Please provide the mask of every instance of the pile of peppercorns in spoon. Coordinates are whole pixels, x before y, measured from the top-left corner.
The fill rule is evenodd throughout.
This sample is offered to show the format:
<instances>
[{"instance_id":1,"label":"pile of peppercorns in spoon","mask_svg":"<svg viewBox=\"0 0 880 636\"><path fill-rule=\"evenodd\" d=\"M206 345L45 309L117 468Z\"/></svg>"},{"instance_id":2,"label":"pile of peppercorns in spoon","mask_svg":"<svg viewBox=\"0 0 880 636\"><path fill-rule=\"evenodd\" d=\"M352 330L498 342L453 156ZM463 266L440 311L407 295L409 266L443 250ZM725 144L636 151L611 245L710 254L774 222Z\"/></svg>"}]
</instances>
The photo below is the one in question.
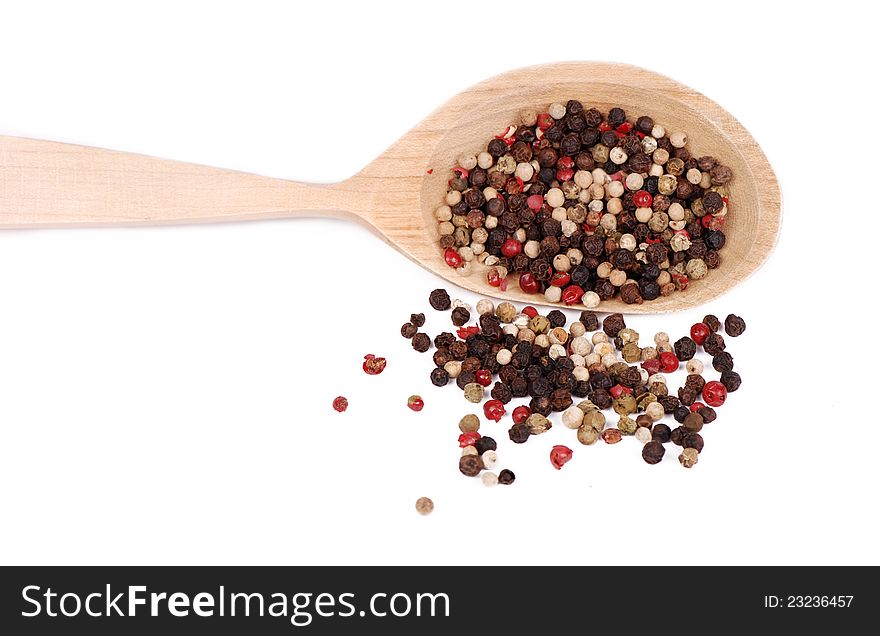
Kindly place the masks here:
<instances>
[{"instance_id":1,"label":"pile of peppercorns in spoon","mask_svg":"<svg viewBox=\"0 0 880 636\"><path fill-rule=\"evenodd\" d=\"M586 446L600 440L612 445L631 435L642 444L642 457L649 465L662 461L668 441L683 448L678 461L688 469L696 464L704 443L700 430L717 418L716 408L724 404L728 393L738 390L741 380L721 332L722 322L712 314L692 326L689 334L672 343L667 333L656 333L651 346L639 346L640 334L627 326L622 313L609 314L600 322L594 311L586 310L566 329L567 315L556 309L543 315L529 305L518 311L513 304L482 299L476 304L477 324L471 326L472 310L462 301L453 301L445 290L431 291L429 303L437 311L451 310L451 321L457 333L444 332L431 339L410 321L401 327L401 335L412 340L413 349L424 353L434 344L432 384L445 387L452 379L470 403L482 404L483 416L498 423L506 414L506 405L516 398L529 398L528 404L514 407L508 437L513 443L522 444L552 428L549 415L559 412L563 426L576 430L576 440ZM464 475L475 476L497 465L497 441L479 434L480 417L469 413L459 422L459 444L464 450L458 466ZM549 454L552 465L559 470L574 454L568 446L555 445ZM721 375L718 380L705 380L703 363L695 357L699 346L712 357L712 368ZM727 336L736 337L746 331L743 319L731 313L723 323ZM684 363L688 374L684 383L673 395L666 379ZM503 469L500 474L483 473L482 480L488 485L513 482L513 472ZM615 426L609 426L605 411L611 409L618 418ZM661 420L669 414L679 425L673 429Z\"/></svg>"},{"instance_id":2,"label":"pile of peppercorns in spoon","mask_svg":"<svg viewBox=\"0 0 880 636\"><path fill-rule=\"evenodd\" d=\"M448 185L445 201L436 210L440 246L447 264L465 273L475 266L485 266L487 283L505 291L509 273L516 274L519 288L526 293L542 293L546 301L596 308L601 301L617 296L627 304L638 304L688 288L689 281L701 279L721 263L719 252L726 242L724 230L732 171L712 156L692 157L685 132L669 132L645 114L631 121L623 109L616 107L604 114L594 108L586 109L580 101L550 104L546 112L525 111L517 122L490 141L482 153L460 157Z\"/></svg>"}]
</instances>

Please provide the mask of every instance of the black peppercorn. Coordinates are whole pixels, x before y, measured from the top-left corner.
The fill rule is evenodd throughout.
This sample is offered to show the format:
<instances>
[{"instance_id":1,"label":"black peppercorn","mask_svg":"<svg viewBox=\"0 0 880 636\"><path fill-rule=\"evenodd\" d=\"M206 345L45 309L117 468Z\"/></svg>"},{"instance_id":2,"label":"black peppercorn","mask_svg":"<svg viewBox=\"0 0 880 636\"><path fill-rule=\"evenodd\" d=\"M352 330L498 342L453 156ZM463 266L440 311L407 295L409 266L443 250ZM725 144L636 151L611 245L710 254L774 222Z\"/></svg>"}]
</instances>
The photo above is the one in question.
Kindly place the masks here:
<instances>
[{"instance_id":1,"label":"black peppercorn","mask_svg":"<svg viewBox=\"0 0 880 636\"><path fill-rule=\"evenodd\" d=\"M612 127L616 128L622 124L626 121L626 115L624 110L618 107L614 107L610 109L608 116L608 121Z\"/></svg>"},{"instance_id":2,"label":"black peppercorn","mask_svg":"<svg viewBox=\"0 0 880 636\"><path fill-rule=\"evenodd\" d=\"M408 322L403 324L400 330L401 335L405 338L409 339L413 337L418 331L417 327L410 322Z\"/></svg>"},{"instance_id":3,"label":"black peppercorn","mask_svg":"<svg viewBox=\"0 0 880 636\"><path fill-rule=\"evenodd\" d=\"M679 399L683 405L688 406L692 405L696 399L698 394L696 390L685 387L680 387L678 390L678 395Z\"/></svg>"},{"instance_id":4,"label":"black peppercorn","mask_svg":"<svg viewBox=\"0 0 880 636\"><path fill-rule=\"evenodd\" d=\"M712 360L712 365L715 370L720 372L727 371L732 371L734 367L734 363L732 355L725 351L722 352L714 356Z\"/></svg>"},{"instance_id":5,"label":"black peppercorn","mask_svg":"<svg viewBox=\"0 0 880 636\"><path fill-rule=\"evenodd\" d=\"M512 442L519 444L525 443L531 435L530 431L527 425L523 423L512 425L509 431L509 437Z\"/></svg>"},{"instance_id":6,"label":"black peppercorn","mask_svg":"<svg viewBox=\"0 0 880 636\"><path fill-rule=\"evenodd\" d=\"M424 313L413 313L410 317L410 323L411 323L418 328L424 326L426 318Z\"/></svg>"},{"instance_id":7,"label":"black peppercorn","mask_svg":"<svg viewBox=\"0 0 880 636\"><path fill-rule=\"evenodd\" d=\"M453 324L458 327L462 326L467 323L470 319L470 313L467 308L461 307L457 307L452 310L451 319Z\"/></svg>"},{"instance_id":8,"label":"black peppercorn","mask_svg":"<svg viewBox=\"0 0 880 636\"><path fill-rule=\"evenodd\" d=\"M438 348L434 353L432 357L434 364L438 367L444 367L452 358L449 352L448 348Z\"/></svg>"},{"instance_id":9,"label":"black peppercorn","mask_svg":"<svg viewBox=\"0 0 880 636\"><path fill-rule=\"evenodd\" d=\"M653 440L662 443L670 442L671 431L668 425L661 423L656 423L651 430Z\"/></svg>"},{"instance_id":10,"label":"black peppercorn","mask_svg":"<svg viewBox=\"0 0 880 636\"><path fill-rule=\"evenodd\" d=\"M490 393L492 398L500 401L505 404L509 403L512 400L513 396L510 386L503 382L500 381L495 383Z\"/></svg>"},{"instance_id":11,"label":"black peppercorn","mask_svg":"<svg viewBox=\"0 0 880 636\"><path fill-rule=\"evenodd\" d=\"M512 484L515 480L515 474L511 470L507 469L503 469L499 472L498 479L498 483L504 485L508 485Z\"/></svg>"},{"instance_id":12,"label":"black peppercorn","mask_svg":"<svg viewBox=\"0 0 880 636\"><path fill-rule=\"evenodd\" d=\"M740 317L730 313L725 320L724 323L725 332L732 337L737 337L745 331L746 327L745 321Z\"/></svg>"},{"instance_id":13,"label":"black peppercorn","mask_svg":"<svg viewBox=\"0 0 880 636\"><path fill-rule=\"evenodd\" d=\"M581 311L580 321L588 332L598 331L599 326L598 318L594 311L589 310Z\"/></svg>"},{"instance_id":14,"label":"black peppercorn","mask_svg":"<svg viewBox=\"0 0 880 636\"><path fill-rule=\"evenodd\" d=\"M412 345L413 349L419 352L427 352L431 345L431 339L427 334L423 333L416 333L412 338Z\"/></svg>"},{"instance_id":15,"label":"black peppercorn","mask_svg":"<svg viewBox=\"0 0 880 636\"><path fill-rule=\"evenodd\" d=\"M696 342L689 337L682 337L673 344L674 352L677 358L681 361L687 361L692 359L696 353Z\"/></svg>"},{"instance_id":16,"label":"black peppercorn","mask_svg":"<svg viewBox=\"0 0 880 636\"><path fill-rule=\"evenodd\" d=\"M703 417L704 423L710 423L716 420L717 416L716 412L713 408L708 406L704 406L699 409L698 413Z\"/></svg>"},{"instance_id":17,"label":"black peppercorn","mask_svg":"<svg viewBox=\"0 0 880 636\"><path fill-rule=\"evenodd\" d=\"M683 426L690 432L699 432L702 428L704 424L704 418L697 412L691 412L684 418Z\"/></svg>"},{"instance_id":18,"label":"black peppercorn","mask_svg":"<svg viewBox=\"0 0 880 636\"><path fill-rule=\"evenodd\" d=\"M456 379L456 383L459 388L463 390L469 384L476 383L476 376L474 372L468 371L461 371Z\"/></svg>"},{"instance_id":19,"label":"black peppercorn","mask_svg":"<svg viewBox=\"0 0 880 636\"><path fill-rule=\"evenodd\" d=\"M664 408L664 414L673 414L680 404L680 402L677 397L670 395L658 397L658 401Z\"/></svg>"},{"instance_id":20,"label":"black peppercorn","mask_svg":"<svg viewBox=\"0 0 880 636\"><path fill-rule=\"evenodd\" d=\"M431 371L430 376L431 381L434 386L443 386L447 385L449 380L449 376L445 369L441 368L436 368Z\"/></svg>"},{"instance_id":21,"label":"black peppercorn","mask_svg":"<svg viewBox=\"0 0 880 636\"><path fill-rule=\"evenodd\" d=\"M705 385L705 379L701 375L697 374L689 374L686 378L684 388L693 390L697 393L700 393Z\"/></svg>"},{"instance_id":22,"label":"black peppercorn","mask_svg":"<svg viewBox=\"0 0 880 636\"><path fill-rule=\"evenodd\" d=\"M454 360L463 360L468 357L468 345L464 341L460 341L456 340L449 345L449 349L450 353Z\"/></svg>"},{"instance_id":23,"label":"black peppercorn","mask_svg":"<svg viewBox=\"0 0 880 636\"><path fill-rule=\"evenodd\" d=\"M613 402L613 398L607 389L594 389L589 396L590 401L599 409L605 409L610 408Z\"/></svg>"},{"instance_id":24,"label":"black peppercorn","mask_svg":"<svg viewBox=\"0 0 880 636\"><path fill-rule=\"evenodd\" d=\"M665 454L665 448L658 440L652 440L645 444L642 449L642 456L645 462L652 465L660 462Z\"/></svg>"},{"instance_id":25,"label":"black peppercorn","mask_svg":"<svg viewBox=\"0 0 880 636\"><path fill-rule=\"evenodd\" d=\"M449 309L451 305L451 300L448 293L445 289L436 289L429 294L429 303L434 310L443 311Z\"/></svg>"},{"instance_id":26,"label":"black peppercorn","mask_svg":"<svg viewBox=\"0 0 880 636\"><path fill-rule=\"evenodd\" d=\"M727 347L723 337L717 333L712 333L704 339L703 347L705 352L714 357L720 353Z\"/></svg>"},{"instance_id":27,"label":"black peppercorn","mask_svg":"<svg viewBox=\"0 0 880 636\"><path fill-rule=\"evenodd\" d=\"M604 333L612 338L617 336L620 331L626 327L625 321L623 315L619 313L611 313L603 321L602 325Z\"/></svg>"},{"instance_id":28,"label":"black peppercorn","mask_svg":"<svg viewBox=\"0 0 880 636\"><path fill-rule=\"evenodd\" d=\"M721 374L720 381L729 392L735 392L741 386L741 376L735 371L723 371Z\"/></svg>"},{"instance_id":29,"label":"black peppercorn","mask_svg":"<svg viewBox=\"0 0 880 636\"><path fill-rule=\"evenodd\" d=\"M566 324L566 317L564 313L558 310L553 309L546 316L550 323L550 328L561 327Z\"/></svg>"},{"instance_id":30,"label":"black peppercorn","mask_svg":"<svg viewBox=\"0 0 880 636\"><path fill-rule=\"evenodd\" d=\"M674 419L679 423L683 423L686 416L690 413L690 409L687 406L681 405L674 409L673 414Z\"/></svg>"},{"instance_id":31,"label":"black peppercorn","mask_svg":"<svg viewBox=\"0 0 880 636\"><path fill-rule=\"evenodd\" d=\"M690 432L683 437L681 445L685 448L694 448L698 453L701 452L704 446L704 441L701 435L695 432Z\"/></svg>"},{"instance_id":32,"label":"black peppercorn","mask_svg":"<svg viewBox=\"0 0 880 636\"><path fill-rule=\"evenodd\" d=\"M547 417L552 411L552 409L549 397L545 396L531 398L533 399L529 401L529 407L534 413L538 413Z\"/></svg>"},{"instance_id":33,"label":"black peppercorn","mask_svg":"<svg viewBox=\"0 0 880 636\"><path fill-rule=\"evenodd\" d=\"M707 314L702 321L713 333L717 333L721 326L721 322L716 316L711 314Z\"/></svg>"},{"instance_id":34,"label":"black peppercorn","mask_svg":"<svg viewBox=\"0 0 880 636\"><path fill-rule=\"evenodd\" d=\"M476 441L474 445L476 449L480 455L489 450L494 451L497 449L497 444L495 440L491 437L487 436L483 436Z\"/></svg>"}]
</instances>

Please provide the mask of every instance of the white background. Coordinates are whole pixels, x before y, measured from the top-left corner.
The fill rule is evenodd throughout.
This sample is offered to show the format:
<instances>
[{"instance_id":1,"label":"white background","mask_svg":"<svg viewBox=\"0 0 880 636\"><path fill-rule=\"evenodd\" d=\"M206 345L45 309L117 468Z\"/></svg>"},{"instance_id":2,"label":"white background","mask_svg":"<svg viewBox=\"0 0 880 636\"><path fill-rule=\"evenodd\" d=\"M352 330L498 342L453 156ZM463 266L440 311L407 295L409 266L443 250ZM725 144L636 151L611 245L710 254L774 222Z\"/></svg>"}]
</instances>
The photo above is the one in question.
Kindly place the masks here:
<instances>
[{"instance_id":1,"label":"white background","mask_svg":"<svg viewBox=\"0 0 880 636\"><path fill-rule=\"evenodd\" d=\"M671 443L660 466L645 465L637 441L583 447L561 425L520 447L505 440L509 419L482 427L500 441L499 458L519 476L514 486L489 489L458 474L457 421L470 407L454 389L429 385L430 356L415 354L397 330L412 311L427 311L430 334L448 328L448 315L430 311L425 298L438 281L355 224L314 220L149 229L0 232L0 560L4 563L412 563L880 563L877 513L876 292L877 200L876 9L833 3L823 10L759 3L658 5L654 3L407 3L406 8L372 3L143 3L13 4L4 8L0 36L0 133L81 143L301 180L336 182L354 173L449 96L495 73L539 62L609 58L661 71L719 101L760 141L782 184L786 211L780 243L768 264L745 284L702 310L629 321L648 340L660 328L677 338L707 311L744 315L749 331L729 345L745 381L704 432L706 448L694 470L681 469ZM390 359L385 374L367 378L359 368L363 354L372 352ZM546 455L556 443L569 443L575 457L562 471L552 470ZM412 506L422 494L435 499L435 514L421 518ZM404 406L409 394L422 393L428 406L416 415ZM332 412L331 399L342 392L352 401L348 413Z\"/></svg>"}]
</instances>

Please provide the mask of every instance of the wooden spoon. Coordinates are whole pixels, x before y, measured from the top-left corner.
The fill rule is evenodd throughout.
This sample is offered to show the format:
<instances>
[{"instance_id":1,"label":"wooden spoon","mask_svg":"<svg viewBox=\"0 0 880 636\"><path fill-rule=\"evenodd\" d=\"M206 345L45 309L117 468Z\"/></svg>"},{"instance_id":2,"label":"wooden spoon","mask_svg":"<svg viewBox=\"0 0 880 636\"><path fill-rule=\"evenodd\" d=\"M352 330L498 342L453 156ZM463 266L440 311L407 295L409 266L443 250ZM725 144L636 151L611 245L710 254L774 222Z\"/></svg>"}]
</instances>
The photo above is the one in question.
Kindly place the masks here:
<instances>
[{"instance_id":1,"label":"wooden spoon","mask_svg":"<svg viewBox=\"0 0 880 636\"><path fill-rule=\"evenodd\" d=\"M525 108L542 109L552 102L577 98L604 111L619 105L631 116L649 114L669 131L685 131L693 155L712 154L735 172L730 187L730 211L726 222L727 243L721 252L722 264L701 281L693 281L688 290L637 305L627 305L618 300L604 301L598 309L631 313L665 312L695 307L723 294L757 269L766 259L776 243L782 216L779 187L768 161L748 132L728 113L706 97L666 77L634 66L597 62L572 62L530 67L495 76L459 94L428 117L354 177L333 185L307 184L126 153L39 140L0 136L0 228L15 228L142 225L303 217L341 217L361 221L408 257L452 283L481 294L546 305L543 295L523 294L513 275L506 293L486 284L486 267L474 262L470 272L463 275L444 263L434 212L443 201L450 172L458 157L480 151Z\"/></svg>"}]
</instances>

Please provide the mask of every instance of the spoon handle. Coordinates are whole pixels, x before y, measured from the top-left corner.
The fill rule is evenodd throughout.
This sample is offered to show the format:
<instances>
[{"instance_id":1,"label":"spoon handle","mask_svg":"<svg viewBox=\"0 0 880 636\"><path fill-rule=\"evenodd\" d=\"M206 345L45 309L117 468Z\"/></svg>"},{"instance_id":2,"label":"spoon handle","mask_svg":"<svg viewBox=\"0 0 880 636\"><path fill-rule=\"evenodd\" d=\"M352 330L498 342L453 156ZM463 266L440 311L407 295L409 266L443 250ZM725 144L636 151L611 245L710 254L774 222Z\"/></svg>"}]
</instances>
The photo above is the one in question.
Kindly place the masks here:
<instances>
[{"instance_id":1,"label":"spoon handle","mask_svg":"<svg viewBox=\"0 0 880 636\"><path fill-rule=\"evenodd\" d=\"M127 153L48 141L0 136L0 228L17 228L140 225L249 220L306 216L360 217L358 210L349 211L350 194L336 185L307 184Z\"/></svg>"}]
</instances>

